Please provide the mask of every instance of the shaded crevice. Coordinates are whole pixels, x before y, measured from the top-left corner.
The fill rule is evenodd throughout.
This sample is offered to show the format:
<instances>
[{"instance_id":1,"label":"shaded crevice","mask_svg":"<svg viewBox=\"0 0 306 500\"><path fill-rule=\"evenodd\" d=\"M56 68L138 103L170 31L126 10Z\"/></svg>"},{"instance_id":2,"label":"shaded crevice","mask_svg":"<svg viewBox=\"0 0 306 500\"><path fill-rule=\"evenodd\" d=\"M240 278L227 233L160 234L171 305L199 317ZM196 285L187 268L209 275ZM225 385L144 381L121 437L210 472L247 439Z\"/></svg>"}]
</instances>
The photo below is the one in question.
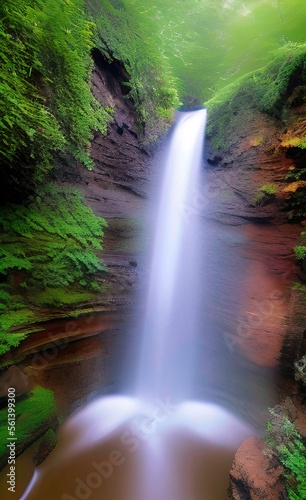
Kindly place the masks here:
<instances>
[{"instance_id":1,"label":"shaded crevice","mask_svg":"<svg viewBox=\"0 0 306 500\"><path fill-rule=\"evenodd\" d=\"M103 71L106 78L106 82L108 87L111 92L114 86L114 82L119 83L123 96L127 96L129 93L129 87L124 84L130 80L130 75L126 70L123 64L118 60L112 57L111 62L107 59L106 59L98 48L93 48L91 54L94 61L97 67Z\"/></svg>"}]
</instances>

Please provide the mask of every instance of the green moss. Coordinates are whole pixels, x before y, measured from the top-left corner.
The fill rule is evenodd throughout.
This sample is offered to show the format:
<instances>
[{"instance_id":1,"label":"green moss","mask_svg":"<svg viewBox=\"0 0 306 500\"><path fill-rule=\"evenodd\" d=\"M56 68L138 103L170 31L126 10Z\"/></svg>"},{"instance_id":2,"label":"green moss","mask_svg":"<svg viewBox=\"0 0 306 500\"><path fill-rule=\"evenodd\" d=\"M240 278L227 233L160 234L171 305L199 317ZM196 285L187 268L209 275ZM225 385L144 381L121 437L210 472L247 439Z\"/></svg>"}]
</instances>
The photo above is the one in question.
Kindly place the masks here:
<instances>
[{"instance_id":1,"label":"green moss","mask_svg":"<svg viewBox=\"0 0 306 500\"><path fill-rule=\"evenodd\" d=\"M294 137L281 142L283 143L280 144L284 147L297 147L301 149L305 149L306 147L306 138L304 137L300 138L296 137Z\"/></svg>"},{"instance_id":2,"label":"green moss","mask_svg":"<svg viewBox=\"0 0 306 500\"><path fill-rule=\"evenodd\" d=\"M296 290L302 291L302 292L306 293L306 285L304 285L300 283L295 282L294 284L293 282L292 288Z\"/></svg>"},{"instance_id":3,"label":"green moss","mask_svg":"<svg viewBox=\"0 0 306 500\"><path fill-rule=\"evenodd\" d=\"M78 290L62 288L49 288L43 291L34 291L27 296L28 300L40 306L57 307L69 306L81 303L89 300L95 297L94 293Z\"/></svg>"},{"instance_id":4,"label":"green moss","mask_svg":"<svg viewBox=\"0 0 306 500\"><path fill-rule=\"evenodd\" d=\"M145 127L147 136L153 139L162 123L171 116L171 109L177 107L180 103L178 95L178 83L173 77L168 62L160 48L158 32L154 33L154 26L147 15L145 9L140 9L135 2L128 0L117 2L110 0L87 0L87 6L97 26L96 44L104 55L110 62L115 59L120 61L124 66L126 73L125 85L127 96L134 101L138 115L138 124L141 129Z\"/></svg>"},{"instance_id":5,"label":"green moss","mask_svg":"<svg viewBox=\"0 0 306 500\"><path fill-rule=\"evenodd\" d=\"M106 269L100 263L97 253L102 247L103 229L107 225L105 220L96 216L89 207L85 205L79 192L70 188L48 184L40 192L40 196L33 199L27 206L10 204L6 205L0 213L0 227L2 234L2 245L0 249L0 272L7 282L0 285L0 347L0 355L16 345L25 337L25 331L18 333L12 333L11 329L24 325L28 325L35 322L36 316L33 308L45 306L56 307L63 307L88 300L100 289L94 277L97 272ZM21 284L16 285L16 278Z\"/></svg>"},{"instance_id":6,"label":"green moss","mask_svg":"<svg viewBox=\"0 0 306 500\"><path fill-rule=\"evenodd\" d=\"M270 201L274 198L275 194L277 191L277 185L270 183L269 183L260 187L257 192L254 198L254 203L257 205L261 205L266 202Z\"/></svg>"},{"instance_id":7,"label":"green moss","mask_svg":"<svg viewBox=\"0 0 306 500\"><path fill-rule=\"evenodd\" d=\"M259 188L259 191L270 195L274 195L277 191L277 185L276 185L272 183L267 183L269 184L265 184Z\"/></svg>"},{"instance_id":8,"label":"green moss","mask_svg":"<svg viewBox=\"0 0 306 500\"><path fill-rule=\"evenodd\" d=\"M286 471L282 474L286 479L286 486L289 500L300 500L306 498L306 449L302 437L295 426L282 411L274 409L270 409L271 418L268 422L265 438L265 442L268 447L268 452L277 458L284 467Z\"/></svg>"},{"instance_id":9,"label":"green moss","mask_svg":"<svg viewBox=\"0 0 306 500\"><path fill-rule=\"evenodd\" d=\"M87 19L83 0L7 0L0 5L0 87L1 95L0 112L1 120L0 157L2 161L2 183L22 194L32 192L50 169L53 150L72 154L77 159L90 166L92 165L87 154L93 129L105 133L107 124L111 117L108 109L103 109L91 93L91 73L93 64L90 54L93 43L94 24Z\"/></svg>"},{"instance_id":10,"label":"green moss","mask_svg":"<svg viewBox=\"0 0 306 500\"><path fill-rule=\"evenodd\" d=\"M33 441L33 437L38 437L45 424L55 415L55 402L53 392L38 386L28 395L17 398L15 407L16 423L15 425L16 431L15 437L17 438L16 445L19 449L23 449L25 445L29 445ZM0 456L4 457L7 452L8 422L8 415L7 408L0 409Z\"/></svg>"},{"instance_id":11,"label":"green moss","mask_svg":"<svg viewBox=\"0 0 306 500\"><path fill-rule=\"evenodd\" d=\"M230 146L232 140L228 130L236 130L236 138L241 127L241 111L248 111L251 119L254 110L266 113L273 117L281 118L286 102L286 97L289 97L292 83L299 85L306 83L306 44L288 44L275 52L273 61L264 67L240 78L235 82L219 91L212 99L205 103L208 110L208 117L207 132L211 139L211 144L215 150L221 150Z\"/></svg>"}]
</instances>

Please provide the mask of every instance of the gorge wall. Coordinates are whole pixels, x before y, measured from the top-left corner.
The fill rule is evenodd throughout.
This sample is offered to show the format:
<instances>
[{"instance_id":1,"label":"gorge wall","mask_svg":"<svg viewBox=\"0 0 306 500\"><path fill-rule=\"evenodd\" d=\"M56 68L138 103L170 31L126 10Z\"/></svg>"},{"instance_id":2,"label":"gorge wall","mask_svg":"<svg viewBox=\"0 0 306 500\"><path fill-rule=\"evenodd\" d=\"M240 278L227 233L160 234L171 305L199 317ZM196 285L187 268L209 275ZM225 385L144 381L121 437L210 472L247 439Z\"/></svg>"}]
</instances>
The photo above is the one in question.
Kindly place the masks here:
<instances>
[{"instance_id":1,"label":"gorge wall","mask_svg":"<svg viewBox=\"0 0 306 500\"><path fill-rule=\"evenodd\" d=\"M19 395L26 394L38 385L54 392L57 411L53 418L32 429L30 438L18 443L17 454L21 453L44 434L50 426L57 428L56 416L65 416L98 393L108 392L115 389L120 369L120 353L124 348L127 326L135 308L134 296L139 282L139 274L144 273L143 254L145 245L143 231L147 193L150 185L152 151L142 143L137 125L135 108L131 100L125 98L122 82L128 77L119 61L109 64L96 49L94 53L95 66L92 76L92 91L103 107L114 108L114 114L106 135L96 132L91 145L91 156L94 162L94 169L90 171L72 161L59 161L51 175L54 182L80 189L86 202L96 214L108 220L103 243L103 250L100 254L101 261L107 268L99 273L97 279L102 291L96 294L93 299L70 306L43 308L40 322L35 325L36 333L31 334L18 346L1 357L2 366L8 365L0 374L1 398L5 399L8 387L16 387ZM42 444L40 440L36 446L41 450L39 454L32 450L35 463L39 463L51 449L48 439ZM32 426L30 414L28 426Z\"/></svg>"},{"instance_id":2,"label":"gorge wall","mask_svg":"<svg viewBox=\"0 0 306 500\"><path fill-rule=\"evenodd\" d=\"M244 250L249 261L248 272L245 288L244 308L246 315L242 328L234 328L235 334L230 340L231 345L256 365L275 367L278 380L278 405L275 410L278 419L267 414L266 419L272 420L275 432L281 437L283 432L281 420L286 417L295 424L301 436L306 439L305 385L294 378L294 364L305 355L305 291L292 288L293 282L305 283L304 261L297 263L293 250L300 240L299 236L305 226L305 189L304 172L306 156L304 149L298 147L304 135L306 114L305 89L295 84L290 87L282 102L282 110L272 116L259 110L252 102L233 110L234 115L225 131L227 146L207 155L208 182L211 187L207 195L210 218L222 223L241 227L242 234L247 234L250 242L249 248ZM269 447L256 437L244 442L237 452L230 476L229 498L237 500L282 499L287 497L283 474L284 468Z\"/></svg>"},{"instance_id":3,"label":"gorge wall","mask_svg":"<svg viewBox=\"0 0 306 500\"><path fill-rule=\"evenodd\" d=\"M54 391L58 415L65 416L95 395L115 389L120 366L121 352L129 335L127 326L136 308L135 296L146 267L144 259L146 245L145 232L148 198L157 171L151 164L156 151L143 144L133 103L125 97L125 87L120 83L128 77L119 61L108 63L96 49L93 53L95 65L92 77L92 91L99 102L114 109L113 121L109 125L107 135L95 132L90 153L96 167L90 172L67 162L54 170L52 180L81 189L87 203L96 214L108 220L100 262L106 263L106 271L99 272L98 281L105 288L95 298L70 308L62 308L42 311L45 320L36 325L38 330L0 360L13 366L1 372L3 397L9 385L17 385L19 394L38 385ZM260 367L280 373L279 402L305 437L305 403L303 390L293 377L293 363L305 354L304 292L290 288L293 281L304 281L303 270L297 266L293 251L303 227L302 217L296 217L291 195L304 189L303 181L292 181L285 177L291 172L302 171L306 154L290 140L303 136L306 105L293 99L294 87L288 97L288 112L285 118L272 117L255 109L241 109L235 116L235 126L229 125L230 146L215 152L209 150L205 159L206 171L200 190L199 215L227 228L233 228L247 244L236 245L235 251L243 254L248 265L242 286L245 291L242 307L246 313L243 317L243 329L237 330L237 321L226 301L221 305L232 336L226 339L233 351L233 356L242 357L256 369ZM275 460L263 454L263 443L254 437L243 444L237 453L231 474L230 499L282 499L284 484L280 476L283 470ZM29 441L20 444L19 453L44 434L50 425L49 421L43 428L36 429ZM277 190L256 200L261 187L267 184L274 184ZM45 445L45 452L33 453L36 464L42 460L51 447ZM211 314L218 316L220 306L217 302ZM55 429L58 423L50 422Z\"/></svg>"}]
</instances>

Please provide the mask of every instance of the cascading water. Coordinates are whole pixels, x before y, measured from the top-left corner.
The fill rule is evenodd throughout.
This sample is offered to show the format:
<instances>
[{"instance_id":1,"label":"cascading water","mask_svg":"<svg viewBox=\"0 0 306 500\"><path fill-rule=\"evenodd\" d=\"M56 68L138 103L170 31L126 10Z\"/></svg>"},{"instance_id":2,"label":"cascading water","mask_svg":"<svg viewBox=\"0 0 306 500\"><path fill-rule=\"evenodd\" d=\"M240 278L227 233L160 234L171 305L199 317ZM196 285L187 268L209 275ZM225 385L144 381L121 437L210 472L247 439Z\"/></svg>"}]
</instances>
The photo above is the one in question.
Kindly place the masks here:
<instances>
[{"instance_id":1,"label":"cascading water","mask_svg":"<svg viewBox=\"0 0 306 500\"><path fill-rule=\"evenodd\" d=\"M198 183L198 177L201 163L206 117L206 109L193 112L178 113L176 126L172 136L165 164L165 169L159 203L146 309L143 327L143 340L137 386L137 396L148 398L166 396L181 399L191 396L192 379L195 360L192 350L196 326L198 288L196 254L198 228L196 224L197 218L189 217Z\"/></svg>"},{"instance_id":2,"label":"cascading water","mask_svg":"<svg viewBox=\"0 0 306 500\"><path fill-rule=\"evenodd\" d=\"M113 500L225 500L227 496L227 478L234 452L241 441L252 432L250 428L223 409L214 404L192 401L196 358L194 346L198 333L197 311L198 305L197 254L197 218L189 215L194 214L198 175L201 162L206 110L180 113L171 139L158 211L146 309L143 320L141 349L134 397L120 396L107 397L93 403L71 417L62 427L57 448L37 470L22 500L58 499L75 500L108 498Z\"/></svg>"}]
</instances>

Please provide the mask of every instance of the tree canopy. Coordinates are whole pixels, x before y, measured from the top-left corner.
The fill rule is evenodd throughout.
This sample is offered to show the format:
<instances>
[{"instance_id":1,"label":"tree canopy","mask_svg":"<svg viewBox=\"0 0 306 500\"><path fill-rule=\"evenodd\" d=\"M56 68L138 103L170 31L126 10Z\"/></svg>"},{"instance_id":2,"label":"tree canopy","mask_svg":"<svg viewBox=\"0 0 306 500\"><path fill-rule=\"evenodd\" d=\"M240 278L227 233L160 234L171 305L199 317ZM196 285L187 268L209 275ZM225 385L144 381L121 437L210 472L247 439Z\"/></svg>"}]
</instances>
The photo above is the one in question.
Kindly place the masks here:
<instances>
[{"instance_id":1,"label":"tree canopy","mask_svg":"<svg viewBox=\"0 0 306 500\"><path fill-rule=\"evenodd\" d=\"M305 23L306 13L304 0L158 0L125 0L125 4L130 4L137 8L138 16L147 17L147 22L152 24L159 37L161 50L164 54L176 77L180 79L184 94L206 100L210 98L215 91L230 83L240 76L266 65L273 57L273 52L289 43L305 43Z\"/></svg>"}]
</instances>

